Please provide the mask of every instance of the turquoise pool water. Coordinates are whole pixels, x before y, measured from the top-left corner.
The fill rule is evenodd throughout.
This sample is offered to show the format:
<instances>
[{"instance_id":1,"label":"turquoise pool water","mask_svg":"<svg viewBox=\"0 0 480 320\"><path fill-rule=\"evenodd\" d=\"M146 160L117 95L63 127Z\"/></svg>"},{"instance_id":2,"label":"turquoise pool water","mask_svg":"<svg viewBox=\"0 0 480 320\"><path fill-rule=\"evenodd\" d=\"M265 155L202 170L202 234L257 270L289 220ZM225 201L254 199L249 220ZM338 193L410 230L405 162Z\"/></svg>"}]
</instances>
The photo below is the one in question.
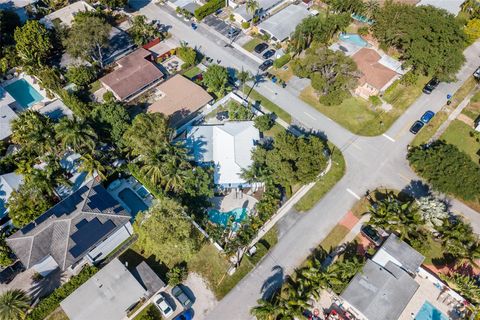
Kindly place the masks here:
<instances>
[{"instance_id":1,"label":"turquoise pool water","mask_svg":"<svg viewBox=\"0 0 480 320\"><path fill-rule=\"evenodd\" d=\"M148 207L143 201L134 191L129 188L124 188L126 189L121 190L118 195L121 200L127 205L131 212L132 218L136 218L135 217L139 211L145 211L149 208Z\"/></svg>"},{"instance_id":2,"label":"turquoise pool water","mask_svg":"<svg viewBox=\"0 0 480 320\"><path fill-rule=\"evenodd\" d=\"M415 317L415 320L449 320L449 318L443 314L440 310L436 309L430 302L426 301L425 302Z\"/></svg>"},{"instance_id":3,"label":"turquoise pool water","mask_svg":"<svg viewBox=\"0 0 480 320\"><path fill-rule=\"evenodd\" d=\"M16 81L6 86L5 85L5 89L23 108L27 108L36 103L44 99L44 97L24 79L20 79Z\"/></svg>"},{"instance_id":4,"label":"turquoise pool water","mask_svg":"<svg viewBox=\"0 0 480 320\"><path fill-rule=\"evenodd\" d=\"M227 212L223 212L215 209L210 209L208 212L208 216L210 221L223 226L224 228L227 227L230 217L233 217L233 222L238 223L242 222L246 217L247 215L247 208L237 208Z\"/></svg>"},{"instance_id":5,"label":"turquoise pool water","mask_svg":"<svg viewBox=\"0 0 480 320\"><path fill-rule=\"evenodd\" d=\"M363 39L360 35L356 34L347 34L343 33L339 35L339 39L343 41L348 42L361 47L366 47L368 46L368 42Z\"/></svg>"}]
</instances>

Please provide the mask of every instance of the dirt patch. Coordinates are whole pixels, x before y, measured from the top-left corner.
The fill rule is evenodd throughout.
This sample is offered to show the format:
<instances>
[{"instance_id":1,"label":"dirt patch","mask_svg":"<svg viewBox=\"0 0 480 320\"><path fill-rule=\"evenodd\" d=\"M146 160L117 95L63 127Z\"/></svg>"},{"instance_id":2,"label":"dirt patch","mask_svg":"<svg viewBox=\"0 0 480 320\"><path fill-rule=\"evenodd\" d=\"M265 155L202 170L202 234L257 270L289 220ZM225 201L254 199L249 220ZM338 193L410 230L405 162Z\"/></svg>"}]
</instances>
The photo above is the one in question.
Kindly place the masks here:
<instances>
[{"instance_id":1,"label":"dirt patch","mask_svg":"<svg viewBox=\"0 0 480 320\"><path fill-rule=\"evenodd\" d=\"M206 283L201 276L195 273L190 273L187 279L184 283L193 293L195 297L195 301L192 307L195 315L194 318L200 320L205 319L207 314L216 306L218 302L213 293L208 287Z\"/></svg>"},{"instance_id":2,"label":"dirt patch","mask_svg":"<svg viewBox=\"0 0 480 320\"><path fill-rule=\"evenodd\" d=\"M469 117L463 114L461 114L456 118L459 120L463 122L469 126L469 127L473 127L474 125L474 121Z\"/></svg>"}]
</instances>

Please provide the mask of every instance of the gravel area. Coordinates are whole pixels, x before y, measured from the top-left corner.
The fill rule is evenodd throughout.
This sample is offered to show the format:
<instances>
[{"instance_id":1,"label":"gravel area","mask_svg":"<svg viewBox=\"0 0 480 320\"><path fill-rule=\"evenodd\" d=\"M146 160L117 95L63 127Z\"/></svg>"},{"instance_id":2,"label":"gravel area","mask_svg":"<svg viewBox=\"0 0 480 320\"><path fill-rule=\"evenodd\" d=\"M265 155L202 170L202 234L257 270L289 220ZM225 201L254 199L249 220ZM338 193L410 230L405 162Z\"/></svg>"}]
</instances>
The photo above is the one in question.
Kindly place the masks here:
<instances>
[{"instance_id":1,"label":"gravel area","mask_svg":"<svg viewBox=\"0 0 480 320\"><path fill-rule=\"evenodd\" d=\"M218 302L213 293L208 287L204 280L196 273L190 273L187 279L183 284L190 289L194 296L194 303L192 307L194 314L194 320L200 320L205 319L207 314L215 307Z\"/></svg>"}]
</instances>

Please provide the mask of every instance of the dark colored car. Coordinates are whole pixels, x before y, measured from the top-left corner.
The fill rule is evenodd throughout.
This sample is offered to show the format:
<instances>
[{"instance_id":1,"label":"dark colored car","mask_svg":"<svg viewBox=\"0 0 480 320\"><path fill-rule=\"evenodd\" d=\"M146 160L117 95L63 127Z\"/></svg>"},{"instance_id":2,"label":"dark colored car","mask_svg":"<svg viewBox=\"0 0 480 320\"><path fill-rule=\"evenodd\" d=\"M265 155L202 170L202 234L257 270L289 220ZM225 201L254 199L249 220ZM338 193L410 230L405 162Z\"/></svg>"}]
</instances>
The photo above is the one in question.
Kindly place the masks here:
<instances>
[{"instance_id":1,"label":"dark colored car","mask_svg":"<svg viewBox=\"0 0 480 320\"><path fill-rule=\"evenodd\" d=\"M478 67L473 74L474 78L478 80L480 80L480 67Z\"/></svg>"},{"instance_id":2,"label":"dark colored car","mask_svg":"<svg viewBox=\"0 0 480 320\"><path fill-rule=\"evenodd\" d=\"M268 48L268 44L266 43L261 43L256 46L255 45L254 51L259 54L261 53Z\"/></svg>"},{"instance_id":3,"label":"dark colored car","mask_svg":"<svg viewBox=\"0 0 480 320\"><path fill-rule=\"evenodd\" d=\"M423 128L424 124L422 121L417 120L411 127L409 131L414 134L416 134Z\"/></svg>"},{"instance_id":4,"label":"dark colored car","mask_svg":"<svg viewBox=\"0 0 480 320\"><path fill-rule=\"evenodd\" d=\"M172 290L171 292L173 296L177 299L184 308L189 308L192 304L192 302L180 286L175 286Z\"/></svg>"},{"instance_id":5,"label":"dark colored car","mask_svg":"<svg viewBox=\"0 0 480 320\"><path fill-rule=\"evenodd\" d=\"M438 79L434 78L433 78L424 86L423 91L424 93L429 94L437 87L440 82Z\"/></svg>"},{"instance_id":6,"label":"dark colored car","mask_svg":"<svg viewBox=\"0 0 480 320\"><path fill-rule=\"evenodd\" d=\"M268 50L267 51L263 53L262 57L265 59L268 59L275 55L276 50L272 49L270 49Z\"/></svg>"},{"instance_id":7,"label":"dark colored car","mask_svg":"<svg viewBox=\"0 0 480 320\"><path fill-rule=\"evenodd\" d=\"M429 110L430 111L426 111L422 116L420 120L424 123L426 124L430 122L430 120L434 117L435 113L434 112Z\"/></svg>"},{"instance_id":8,"label":"dark colored car","mask_svg":"<svg viewBox=\"0 0 480 320\"><path fill-rule=\"evenodd\" d=\"M17 275L22 272L25 271L25 267L23 265L20 261L18 261L6 268L0 272L0 283L5 284L7 284L11 282L16 276Z\"/></svg>"},{"instance_id":9,"label":"dark colored car","mask_svg":"<svg viewBox=\"0 0 480 320\"><path fill-rule=\"evenodd\" d=\"M191 320L193 317L193 313L191 309L188 309L174 318L173 320Z\"/></svg>"},{"instance_id":10,"label":"dark colored car","mask_svg":"<svg viewBox=\"0 0 480 320\"><path fill-rule=\"evenodd\" d=\"M382 238L378 232L372 226L368 225L364 225L361 229L361 233L369 240L377 246L380 246L382 242Z\"/></svg>"},{"instance_id":11,"label":"dark colored car","mask_svg":"<svg viewBox=\"0 0 480 320\"><path fill-rule=\"evenodd\" d=\"M269 59L265 61L259 66L259 68L261 71L265 71L273 65L273 60Z\"/></svg>"}]
</instances>

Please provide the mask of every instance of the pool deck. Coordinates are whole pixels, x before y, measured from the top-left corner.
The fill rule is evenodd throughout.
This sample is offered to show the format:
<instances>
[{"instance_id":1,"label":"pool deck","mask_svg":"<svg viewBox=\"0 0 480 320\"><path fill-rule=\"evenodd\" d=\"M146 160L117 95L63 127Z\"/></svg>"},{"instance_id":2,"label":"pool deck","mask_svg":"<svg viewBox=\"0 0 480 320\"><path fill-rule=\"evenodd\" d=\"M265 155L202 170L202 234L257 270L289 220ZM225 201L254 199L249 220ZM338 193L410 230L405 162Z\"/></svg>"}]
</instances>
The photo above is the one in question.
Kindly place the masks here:
<instances>
[{"instance_id":1,"label":"pool deck","mask_svg":"<svg viewBox=\"0 0 480 320\"><path fill-rule=\"evenodd\" d=\"M209 200L212 202L213 208L223 212L227 212L237 208L247 208L249 214L253 209L258 200L244 193L232 191L227 195L223 197L215 197Z\"/></svg>"},{"instance_id":2,"label":"pool deck","mask_svg":"<svg viewBox=\"0 0 480 320\"><path fill-rule=\"evenodd\" d=\"M144 202L146 206L150 208L153 204L154 198L152 194L150 194L144 198L136 192L137 190L143 186L142 184L132 177L126 179L120 179L115 181L120 181L119 185L112 190L109 185L106 190L118 201L119 201L126 210L131 214L130 208L123 202L119 196L119 193L126 188L130 189L138 195L140 199ZM110 185L115 182L114 180Z\"/></svg>"}]
</instances>

